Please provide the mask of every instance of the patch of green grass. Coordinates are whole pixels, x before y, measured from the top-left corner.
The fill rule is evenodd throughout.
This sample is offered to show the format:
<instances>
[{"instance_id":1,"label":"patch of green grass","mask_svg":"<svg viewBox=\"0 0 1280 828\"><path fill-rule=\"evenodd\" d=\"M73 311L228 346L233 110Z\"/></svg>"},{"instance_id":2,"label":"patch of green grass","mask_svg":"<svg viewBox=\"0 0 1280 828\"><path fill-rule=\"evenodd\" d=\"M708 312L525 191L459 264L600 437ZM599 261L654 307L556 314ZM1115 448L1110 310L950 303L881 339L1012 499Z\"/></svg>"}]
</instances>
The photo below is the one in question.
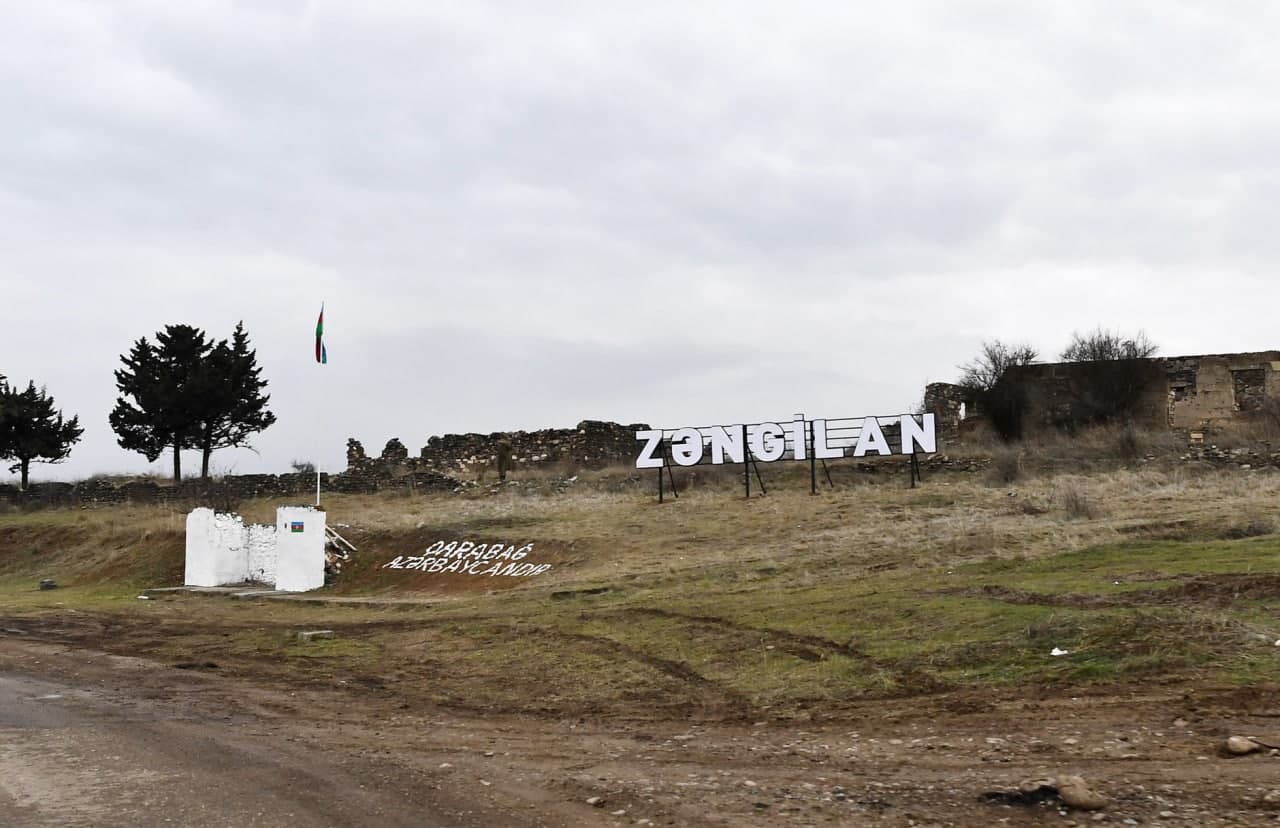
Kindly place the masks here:
<instances>
[{"instance_id":1,"label":"patch of green grass","mask_svg":"<svg viewBox=\"0 0 1280 828\"><path fill-rule=\"evenodd\" d=\"M82 611L117 611L132 603L137 603L138 590L112 583L64 586L49 590L40 590L36 579L27 576L7 575L0 577L0 604L6 611L25 612L62 609L72 607Z\"/></svg>"},{"instance_id":2,"label":"patch of green grass","mask_svg":"<svg viewBox=\"0 0 1280 828\"><path fill-rule=\"evenodd\" d=\"M1265 537L1230 541L1191 541L1169 540L1136 541L1098 546L1030 561L996 561L964 565L953 570L964 580L978 580L1011 588L1045 593L1084 592L1096 594L1138 589L1150 589L1186 576L1232 573L1280 572L1280 538Z\"/></svg>"},{"instance_id":3,"label":"patch of green grass","mask_svg":"<svg viewBox=\"0 0 1280 828\"><path fill-rule=\"evenodd\" d=\"M1158 607L1058 606L1002 600L974 592L983 585L995 584L1033 594L1099 596L1135 589L1153 590L1178 584L1193 576L1276 572L1276 539L1219 542L1165 541L1113 544L1032 561L990 561L947 570L873 575L859 579L827 578L815 585L800 585L777 578L744 589L736 580L719 581L711 574L650 591L639 585L624 595L605 595L556 620L564 627L615 640L635 652L675 659L712 681L740 692L756 703L776 704L880 692L897 693L919 685L922 674L946 686L1088 683L1214 671L1228 680L1275 680L1280 677L1280 659L1249 644L1248 629L1276 616L1265 601L1236 602L1227 607L1195 605L1194 601ZM818 657L798 658L781 645L776 633L814 638L803 647ZM646 606L680 616L617 613ZM1070 651L1065 657L1049 655L1055 647ZM855 647L865 658L849 656L848 647Z\"/></svg>"}]
</instances>

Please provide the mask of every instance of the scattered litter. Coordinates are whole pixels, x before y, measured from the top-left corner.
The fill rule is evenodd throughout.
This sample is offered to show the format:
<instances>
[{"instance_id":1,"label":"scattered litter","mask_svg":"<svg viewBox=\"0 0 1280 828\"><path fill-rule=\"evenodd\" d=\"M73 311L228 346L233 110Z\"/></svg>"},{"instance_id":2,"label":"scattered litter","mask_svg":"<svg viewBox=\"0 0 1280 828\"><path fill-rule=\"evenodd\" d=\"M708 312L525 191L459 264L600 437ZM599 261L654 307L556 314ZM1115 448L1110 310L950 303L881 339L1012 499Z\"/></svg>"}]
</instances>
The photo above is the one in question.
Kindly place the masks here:
<instances>
[{"instance_id":1,"label":"scattered litter","mask_svg":"<svg viewBox=\"0 0 1280 828\"><path fill-rule=\"evenodd\" d=\"M604 801L602 797L597 796L593 796L585 800L586 804L595 807L603 807Z\"/></svg>"},{"instance_id":2,"label":"scattered litter","mask_svg":"<svg viewBox=\"0 0 1280 828\"><path fill-rule=\"evenodd\" d=\"M1233 736L1228 738L1223 746L1224 752L1228 754L1237 756L1246 755L1264 750L1269 750L1273 751L1280 750L1280 744L1269 743L1255 737Z\"/></svg>"},{"instance_id":3,"label":"scattered litter","mask_svg":"<svg viewBox=\"0 0 1280 828\"><path fill-rule=\"evenodd\" d=\"M143 594L144 595L139 595L137 596L137 600L152 600L150 596Z\"/></svg>"},{"instance_id":4,"label":"scattered litter","mask_svg":"<svg viewBox=\"0 0 1280 828\"><path fill-rule=\"evenodd\" d=\"M51 590L57 588L57 584L55 580L51 578L48 578L39 580L39 590Z\"/></svg>"},{"instance_id":5,"label":"scattered litter","mask_svg":"<svg viewBox=\"0 0 1280 828\"><path fill-rule=\"evenodd\" d=\"M1034 806L1046 801L1052 802L1058 800L1058 790L1052 779L1034 783L1023 783L1017 791L993 791L984 793L981 799L989 803L1000 805Z\"/></svg>"},{"instance_id":6,"label":"scattered litter","mask_svg":"<svg viewBox=\"0 0 1280 828\"><path fill-rule=\"evenodd\" d=\"M1069 654L1069 650L1061 649L1055 646L1050 653L1051 656L1056 657L1065 655Z\"/></svg>"},{"instance_id":7,"label":"scattered litter","mask_svg":"<svg viewBox=\"0 0 1280 828\"><path fill-rule=\"evenodd\" d=\"M323 639L336 639L336 633L332 630L315 630L299 632L297 635L298 641L306 642Z\"/></svg>"},{"instance_id":8,"label":"scattered litter","mask_svg":"<svg viewBox=\"0 0 1280 828\"><path fill-rule=\"evenodd\" d=\"M1057 779L1058 796L1065 805L1073 809L1094 811L1104 809L1108 803L1107 798L1092 790L1080 776L1062 776Z\"/></svg>"},{"instance_id":9,"label":"scattered litter","mask_svg":"<svg viewBox=\"0 0 1280 828\"><path fill-rule=\"evenodd\" d=\"M1107 799L1091 790L1082 778L1074 775L1061 777L1023 781L1015 791L993 791L982 794L980 799L994 805L1033 807L1042 803L1080 810L1101 810L1107 806Z\"/></svg>"}]
</instances>

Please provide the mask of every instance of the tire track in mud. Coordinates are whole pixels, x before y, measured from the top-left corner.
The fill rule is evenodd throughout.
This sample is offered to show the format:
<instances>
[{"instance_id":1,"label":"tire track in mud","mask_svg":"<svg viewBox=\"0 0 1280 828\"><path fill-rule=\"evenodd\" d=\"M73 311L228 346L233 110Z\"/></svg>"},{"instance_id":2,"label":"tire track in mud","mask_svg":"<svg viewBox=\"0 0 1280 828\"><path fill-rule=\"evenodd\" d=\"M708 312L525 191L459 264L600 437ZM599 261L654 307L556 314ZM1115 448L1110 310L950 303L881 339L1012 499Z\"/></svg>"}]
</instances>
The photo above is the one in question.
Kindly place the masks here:
<instances>
[{"instance_id":1,"label":"tire track in mud","mask_svg":"<svg viewBox=\"0 0 1280 828\"><path fill-rule=\"evenodd\" d=\"M947 682L913 665L899 663L873 657L851 643L843 643L819 636L769 628L755 627L738 623L724 617L681 613L656 607L632 607L609 613L615 615L637 615L662 618L710 626L740 635L764 636L773 642L775 648L806 661L820 661L826 657L810 648L822 649L860 661L888 675L899 689L892 695L907 696L944 692L953 688Z\"/></svg>"},{"instance_id":2,"label":"tire track in mud","mask_svg":"<svg viewBox=\"0 0 1280 828\"><path fill-rule=\"evenodd\" d=\"M699 673L686 663L657 657L607 637L581 633L573 633L542 628L541 634L585 644L610 655L643 664L669 677L689 685L698 690L714 694L716 704L734 715L745 717L752 713L753 707L743 694Z\"/></svg>"},{"instance_id":3,"label":"tire track in mud","mask_svg":"<svg viewBox=\"0 0 1280 828\"><path fill-rule=\"evenodd\" d=\"M823 659L823 655L814 652L812 648L822 649L879 666L876 660L851 643L843 643L819 636L788 631L740 624L724 617L716 616L687 614L654 607L634 607L621 610L616 613L662 618L712 626L740 634L760 635L770 638L776 647L805 661L818 661Z\"/></svg>"},{"instance_id":4,"label":"tire track in mud","mask_svg":"<svg viewBox=\"0 0 1280 828\"><path fill-rule=\"evenodd\" d=\"M1196 576L1174 586L1158 589L1146 589L1104 594L1070 593L1045 593L994 585L940 591L933 594L992 599L1012 604L1091 609L1173 606L1181 604L1207 604L1213 606L1226 606L1238 600L1280 600L1280 574L1228 574L1212 576Z\"/></svg>"}]
</instances>

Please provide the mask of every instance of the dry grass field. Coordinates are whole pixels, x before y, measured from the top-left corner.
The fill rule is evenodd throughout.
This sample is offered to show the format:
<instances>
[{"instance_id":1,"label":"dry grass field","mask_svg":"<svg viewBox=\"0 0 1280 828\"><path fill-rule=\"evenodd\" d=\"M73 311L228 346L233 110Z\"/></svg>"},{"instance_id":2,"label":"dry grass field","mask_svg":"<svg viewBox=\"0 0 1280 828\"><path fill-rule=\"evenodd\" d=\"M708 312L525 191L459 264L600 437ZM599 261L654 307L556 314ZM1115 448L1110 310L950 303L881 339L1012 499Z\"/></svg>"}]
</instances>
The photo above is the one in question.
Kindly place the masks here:
<instances>
[{"instance_id":1,"label":"dry grass field","mask_svg":"<svg viewBox=\"0 0 1280 828\"><path fill-rule=\"evenodd\" d=\"M904 474L855 475L837 469L836 484L810 496L802 468L773 473L769 494L746 500L733 479L703 480L659 506L650 480L619 471L582 475L572 484L489 486L464 495L326 497L327 517L360 551L337 582L302 602L159 595L141 602L138 591L181 582L183 514L148 508L46 511L0 515L0 625L43 641L140 657L273 687L349 693L433 714L549 722L645 723L654 728L710 727L868 728L920 714L953 735L993 727L1035 735L1038 713L1009 714L1028 700L1095 698L1098 733L1117 728L1154 693L1165 702L1204 692L1222 700L1216 729L1232 715L1274 715L1280 702L1280 473L1160 463L1081 473L1020 471L998 486L993 472L938 472L911 490ZM552 564L546 573L526 579L387 568L396 557L418 556L436 541L533 544L528 561ZM727 824L775 824L763 810L720 802ZM1237 825L1272 817L1252 799L1230 812ZM335 629L335 640L302 644L294 633L315 626ZM269 522L277 503L244 503L245 519ZM1186 761L1211 750L1222 734L1208 730ZM939 824L988 824L966 811ZM1197 788L1188 814L1217 800ZM40 577L57 578L58 590L35 590Z\"/></svg>"}]
</instances>

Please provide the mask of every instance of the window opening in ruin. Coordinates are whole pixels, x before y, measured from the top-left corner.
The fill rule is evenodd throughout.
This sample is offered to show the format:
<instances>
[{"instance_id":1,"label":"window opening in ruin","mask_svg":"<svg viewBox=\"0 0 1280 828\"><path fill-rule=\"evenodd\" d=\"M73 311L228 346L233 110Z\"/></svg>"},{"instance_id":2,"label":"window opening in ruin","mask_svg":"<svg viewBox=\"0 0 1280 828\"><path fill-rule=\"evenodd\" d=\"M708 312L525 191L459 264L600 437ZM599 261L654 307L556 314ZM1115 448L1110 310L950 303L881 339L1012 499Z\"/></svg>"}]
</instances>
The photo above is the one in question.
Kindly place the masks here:
<instances>
[{"instance_id":1,"label":"window opening in ruin","mask_svg":"<svg viewBox=\"0 0 1280 828\"><path fill-rule=\"evenodd\" d=\"M1168 375L1171 394L1174 402L1181 401L1196 394L1197 378L1196 371L1189 369L1170 371Z\"/></svg>"},{"instance_id":2,"label":"window opening in ruin","mask_svg":"<svg viewBox=\"0 0 1280 828\"><path fill-rule=\"evenodd\" d=\"M1261 409L1265 400L1265 370L1260 368L1231 371L1233 381L1234 401L1236 410L1243 411L1255 411Z\"/></svg>"}]
</instances>

